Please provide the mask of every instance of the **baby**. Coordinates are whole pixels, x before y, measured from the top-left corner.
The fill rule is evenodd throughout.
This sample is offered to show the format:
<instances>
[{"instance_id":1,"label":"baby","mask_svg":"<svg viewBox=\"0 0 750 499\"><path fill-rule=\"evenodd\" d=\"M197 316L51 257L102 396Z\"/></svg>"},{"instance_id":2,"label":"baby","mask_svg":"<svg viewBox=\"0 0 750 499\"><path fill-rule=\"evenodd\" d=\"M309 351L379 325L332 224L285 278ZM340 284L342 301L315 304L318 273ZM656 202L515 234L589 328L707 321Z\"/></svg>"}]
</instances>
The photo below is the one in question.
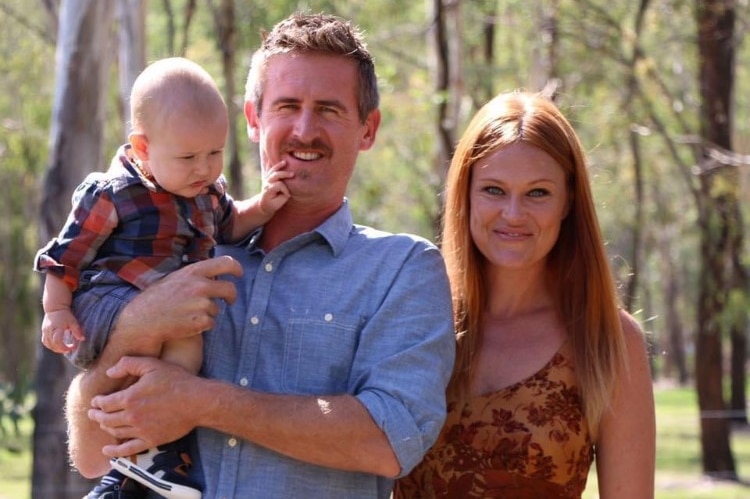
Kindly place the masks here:
<instances>
[{"instance_id":1,"label":"baby","mask_svg":"<svg viewBox=\"0 0 750 499\"><path fill-rule=\"evenodd\" d=\"M130 98L131 126L130 141L118 150L107 173L91 173L73 194L73 208L60 234L37 253L33 268L45 274L43 301L42 343L53 351L66 354L78 367L86 368L95 361L109 336L110 320L98 320L96 304L119 286L144 288L181 266L212 257L214 245L238 242L267 221L291 196L283 180L293 177L282 161L268 171L262 192L247 200L235 201L228 195L222 171L224 147L228 130L227 107L214 81L202 67L184 58L166 58L149 65L135 81ZM188 480L184 470L191 462L183 440L129 458L112 459L113 469L87 497L97 498L115 490L131 493L126 497L144 497L150 488L171 499L201 498L200 489ZM202 335L163 343L160 357L197 373L202 362ZM88 317L86 335L76 317Z\"/></svg>"}]
</instances>

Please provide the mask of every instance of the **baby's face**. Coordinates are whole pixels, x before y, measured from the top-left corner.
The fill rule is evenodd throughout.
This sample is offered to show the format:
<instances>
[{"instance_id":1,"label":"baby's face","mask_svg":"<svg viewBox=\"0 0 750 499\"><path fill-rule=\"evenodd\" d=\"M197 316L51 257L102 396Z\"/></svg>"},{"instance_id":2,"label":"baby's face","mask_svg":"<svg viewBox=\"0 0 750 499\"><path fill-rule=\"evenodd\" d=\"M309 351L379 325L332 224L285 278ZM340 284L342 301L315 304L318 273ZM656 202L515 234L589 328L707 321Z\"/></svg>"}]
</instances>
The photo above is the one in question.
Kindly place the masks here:
<instances>
[{"instance_id":1,"label":"baby's face","mask_svg":"<svg viewBox=\"0 0 750 499\"><path fill-rule=\"evenodd\" d=\"M189 198L206 193L208 187L216 181L223 169L223 152L228 131L226 115L218 112L215 117L175 117L149 134L148 139L149 146L148 169L158 184L164 189L176 195Z\"/></svg>"}]
</instances>

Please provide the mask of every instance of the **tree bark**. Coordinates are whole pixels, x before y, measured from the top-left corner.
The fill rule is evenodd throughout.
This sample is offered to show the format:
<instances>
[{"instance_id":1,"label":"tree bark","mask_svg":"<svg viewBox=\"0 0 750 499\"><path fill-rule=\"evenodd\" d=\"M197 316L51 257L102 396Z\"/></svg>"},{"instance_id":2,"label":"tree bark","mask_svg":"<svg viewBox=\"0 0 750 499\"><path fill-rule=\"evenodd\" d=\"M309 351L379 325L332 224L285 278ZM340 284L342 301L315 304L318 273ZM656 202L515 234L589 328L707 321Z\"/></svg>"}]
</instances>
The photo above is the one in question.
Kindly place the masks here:
<instances>
[{"instance_id":1,"label":"tree bark","mask_svg":"<svg viewBox=\"0 0 750 499\"><path fill-rule=\"evenodd\" d=\"M121 117L121 122L125 125L129 122L129 98L131 89L137 77L146 65L146 43L145 36L146 0L119 0L117 6L117 15L119 27L118 63L119 89L120 96L118 113ZM129 131L129 127L124 125L123 135L126 140Z\"/></svg>"},{"instance_id":2,"label":"tree bark","mask_svg":"<svg viewBox=\"0 0 750 499\"><path fill-rule=\"evenodd\" d=\"M244 198L244 183L241 160L239 155L240 135L237 124L241 115L240 108L235 101L236 86L234 73L236 49L236 28L234 20L234 0L220 0L218 7L213 0L207 0L213 15L214 25L217 36L217 41L222 60L222 71L224 82L224 96L228 109L230 127L228 135L228 167L229 189L231 194L236 198Z\"/></svg>"},{"instance_id":3,"label":"tree bark","mask_svg":"<svg viewBox=\"0 0 750 499\"><path fill-rule=\"evenodd\" d=\"M60 230L70 207L70 198L75 187L87 173L102 166L102 139L104 120L103 98L106 94L110 50L111 6L98 0L64 0L61 4L55 74L56 83L50 137L49 164L43 182L40 228L40 238L43 244ZM32 497L41 499L79 497L86 493L90 484L71 471L67 463L66 430L63 412L63 395L75 371L62 356L40 347L36 379L37 404L34 410L35 426L33 437L34 459L32 474Z\"/></svg>"},{"instance_id":4,"label":"tree bark","mask_svg":"<svg viewBox=\"0 0 750 499\"><path fill-rule=\"evenodd\" d=\"M731 102L734 72L734 0L699 0L696 5L699 63L699 81L701 96L701 136L703 140L699 203L699 225L701 232L701 251L702 259L698 311L698 328L696 346L696 381L701 418L701 440L703 471L708 475L729 479L737 479L734 460L730 444L729 424L723 392L723 364L722 353L724 328L721 319L726 312L729 284L726 271L729 242L727 214L733 203L728 169L711 158L710 149L714 144L731 151Z\"/></svg>"}]
</instances>

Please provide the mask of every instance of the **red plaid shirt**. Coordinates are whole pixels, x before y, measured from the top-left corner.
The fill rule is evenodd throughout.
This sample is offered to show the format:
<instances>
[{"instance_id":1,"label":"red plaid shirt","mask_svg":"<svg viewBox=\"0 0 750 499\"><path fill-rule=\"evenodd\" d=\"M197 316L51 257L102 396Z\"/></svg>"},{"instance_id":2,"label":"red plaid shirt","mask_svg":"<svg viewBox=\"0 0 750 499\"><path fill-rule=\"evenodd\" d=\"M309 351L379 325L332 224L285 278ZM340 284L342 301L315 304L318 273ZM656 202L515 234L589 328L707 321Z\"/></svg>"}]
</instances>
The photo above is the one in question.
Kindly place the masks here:
<instances>
[{"instance_id":1,"label":"red plaid shirt","mask_svg":"<svg viewBox=\"0 0 750 499\"><path fill-rule=\"evenodd\" d=\"M131 160L129 144L118 150L107 173L97 172L90 174L73 194L73 207L61 233L37 253L34 264L35 271L53 272L62 278L73 292L78 286L80 271L91 268L111 270L123 279L141 289L185 264L209 258L216 244L225 242L232 228L233 201L226 191L225 179L221 177L209 190L207 194L189 198L173 195L140 175Z\"/></svg>"}]
</instances>

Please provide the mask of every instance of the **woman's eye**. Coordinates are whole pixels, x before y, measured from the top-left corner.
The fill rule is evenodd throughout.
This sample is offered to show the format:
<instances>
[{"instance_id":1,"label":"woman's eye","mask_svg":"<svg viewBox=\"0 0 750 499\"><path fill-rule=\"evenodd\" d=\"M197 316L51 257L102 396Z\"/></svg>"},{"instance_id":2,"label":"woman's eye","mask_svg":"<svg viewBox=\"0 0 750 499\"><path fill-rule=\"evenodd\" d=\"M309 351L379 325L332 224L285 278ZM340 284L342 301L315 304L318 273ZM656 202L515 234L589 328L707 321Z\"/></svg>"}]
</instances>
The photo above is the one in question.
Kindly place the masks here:
<instances>
[{"instance_id":1,"label":"woman's eye","mask_svg":"<svg viewBox=\"0 0 750 499\"><path fill-rule=\"evenodd\" d=\"M486 192L493 195L499 195L503 194L503 190L498 187L493 186L489 186L485 188L485 192Z\"/></svg>"},{"instance_id":2,"label":"woman's eye","mask_svg":"<svg viewBox=\"0 0 750 499\"><path fill-rule=\"evenodd\" d=\"M529 194L530 197L543 197L548 195L549 191L545 189L533 189Z\"/></svg>"}]
</instances>

